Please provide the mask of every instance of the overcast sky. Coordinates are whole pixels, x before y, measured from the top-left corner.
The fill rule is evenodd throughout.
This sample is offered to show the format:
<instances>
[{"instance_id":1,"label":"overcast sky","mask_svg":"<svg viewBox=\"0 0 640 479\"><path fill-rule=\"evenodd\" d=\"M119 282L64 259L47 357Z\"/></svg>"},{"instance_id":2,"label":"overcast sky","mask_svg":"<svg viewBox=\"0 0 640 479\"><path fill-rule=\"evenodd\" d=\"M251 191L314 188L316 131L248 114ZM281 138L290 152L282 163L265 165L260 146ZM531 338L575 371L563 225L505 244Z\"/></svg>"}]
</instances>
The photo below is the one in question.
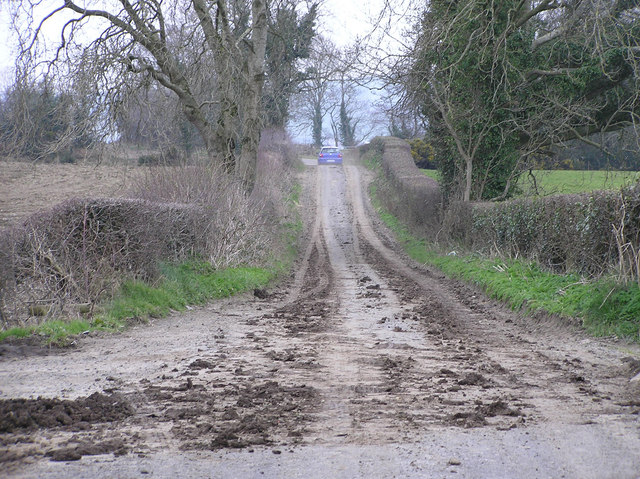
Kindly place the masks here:
<instances>
[{"instance_id":1,"label":"overcast sky","mask_svg":"<svg viewBox=\"0 0 640 479\"><path fill-rule=\"evenodd\" d=\"M370 33L372 26L371 22L378 16L383 4L383 0L370 0L366 2L354 0L325 0L325 6L324 8L327 13L327 17L321 19L319 33L323 33L322 28L325 24L332 34L331 36L336 44L340 46L344 46L353 42L358 37L362 37Z\"/></svg>"},{"instance_id":2,"label":"overcast sky","mask_svg":"<svg viewBox=\"0 0 640 479\"><path fill-rule=\"evenodd\" d=\"M11 69L13 62L14 49L12 48L13 42L10 33L8 12L6 10L6 6L4 6L2 0L0 0L0 85L4 86L7 82L7 77L9 77L11 73Z\"/></svg>"}]
</instances>

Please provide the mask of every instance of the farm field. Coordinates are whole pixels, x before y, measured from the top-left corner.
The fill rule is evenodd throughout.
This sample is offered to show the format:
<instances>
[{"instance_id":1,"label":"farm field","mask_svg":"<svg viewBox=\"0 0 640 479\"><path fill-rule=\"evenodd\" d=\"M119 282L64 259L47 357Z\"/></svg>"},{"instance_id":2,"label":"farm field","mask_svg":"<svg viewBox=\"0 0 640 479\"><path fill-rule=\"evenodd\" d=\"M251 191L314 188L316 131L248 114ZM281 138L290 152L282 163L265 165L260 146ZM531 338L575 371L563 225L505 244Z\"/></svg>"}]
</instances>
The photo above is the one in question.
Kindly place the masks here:
<instances>
[{"instance_id":1,"label":"farm field","mask_svg":"<svg viewBox=\"0 0 640 479\"><path fill-rule=\"evenodd\" d=\"M547 196L557 194L571 194L584 193L599 190L614 190L631 184L640 179L640 172L626 171L595 171L573 170L532 170L533 178L527 174L521 177L517 185L522 189L521 196ZM437 170L420 170L426 175L437 180L439 179Z\"/></svg>"},{"instance_id":2,"label":"farm field","mask_svg":"<svg viewBox=\"0 0 640 479\"><path fill-rule=\"evenodd\" d=\"M7 161L0 161L0 228L19 221L40 210L49 208L68 199L75 197L121 197L130 189L135 179L142 175L145 169L126 165L115 166L109 165L75 164L36 164L27 162Z\"/></svg>"}]
</instances>

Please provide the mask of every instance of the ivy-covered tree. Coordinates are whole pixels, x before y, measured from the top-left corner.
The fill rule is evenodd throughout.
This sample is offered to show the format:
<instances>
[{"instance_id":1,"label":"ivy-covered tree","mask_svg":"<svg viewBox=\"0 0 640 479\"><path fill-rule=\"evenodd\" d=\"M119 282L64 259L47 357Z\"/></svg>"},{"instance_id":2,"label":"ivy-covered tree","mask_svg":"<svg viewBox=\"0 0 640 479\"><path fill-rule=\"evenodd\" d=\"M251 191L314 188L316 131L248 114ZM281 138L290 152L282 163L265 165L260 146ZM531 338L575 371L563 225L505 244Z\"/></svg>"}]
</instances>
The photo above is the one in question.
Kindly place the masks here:
<instances>
[{"instance_id":1,"label":"ivy-covered tree","mask_svg":"<svg viewBox=\"0 0 640 479\"><path fill-rule=\"evenodd\" d=\"M564 2L549 0L455 0L431 0L425 13L413 53L410 81L403 80L408 93L418 100L428 121L430 135L448 197L466 200L504 198L510 194L518 174L534 154L571 139L593 142L590 135L636 125L639 118L640 10L635 2L620 0L579 0Z\"/></svg>"},{"instance_id":2,"label":"ivy-covered tree","mask_svg":"<svg viewBox=\"0 0 640 479\"><path fill-rule=\"evenodd\" d=\"M351 147L356 145L358 141L356 137L356 130L360 121L353 110L359 106L355 101L356 91L353 85L342 75L339 84L340 89L339 128L339 137L342 144L347 147Z\"/></svg>"},{"instance_id":3,"label":"ivy-covered tree","mask_svg":"<svg viewBox=\"0 0 640 479\"><path fill-rule=\"evenodd\" d=\"M356 142L355 134L357 125L357 120L354 119L352 115L348 112L346 102L343 97L340 104L340 121L339 126L341 143L345 146L349 147L351 146L355 146Z\"/></svg>"}]
</instances>

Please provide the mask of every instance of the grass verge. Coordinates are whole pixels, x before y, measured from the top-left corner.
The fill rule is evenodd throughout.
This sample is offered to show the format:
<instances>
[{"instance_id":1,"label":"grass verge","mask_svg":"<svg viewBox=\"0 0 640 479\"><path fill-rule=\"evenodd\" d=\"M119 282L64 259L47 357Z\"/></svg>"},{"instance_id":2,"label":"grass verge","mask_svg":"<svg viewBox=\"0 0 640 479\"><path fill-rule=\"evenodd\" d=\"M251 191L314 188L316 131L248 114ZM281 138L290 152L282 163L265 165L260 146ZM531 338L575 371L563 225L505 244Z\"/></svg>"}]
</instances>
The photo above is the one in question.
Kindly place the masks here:
<instances>
[{"instance_id":1,"label":"grass verge","mask_svg":"<svg viewBox=\"0 0 640 479\"><path fill-rule=\"evenodd\" d=\"M164 316L173 311L183 311L190 305L199 305L215 299L223 298L239 293L266 286L278 273L277 267L271 269L251 267L244 267L216 270L207 263L193 261L178 265L163 265L160 279L154 286L140 281L126 281L113 298L101 305L98 312L92 320L50 320L39 325L22 328L13 328L0 332L0 341L10 337L20 338L35 335L49 343L65 343L71 336L92 331L117 331L123 329L130 321L145 321L151 318Z\"/></svg>"},{"instance_id":2,"label":"grass verge","mask_svg":"<svg viewBox=\"0 0 640 479\"><path fill-rule=\"evenodd\" d=\"M69 336L80 334L86 331L90 331L92 328L91 322L83 320L73 320L69 321L59 320L52 320L37 326L24 327L15 327L0 332L0 342L8 338L23 338L31 336L35 334L44 339L48 343L63 343Z\"/></svg>"},{"instance_id":3,"label":"grass verge","mask_svg":"<svg viewBox=\"0 0 640 479\"><path fill-rule=\"evenodd\" d=\"M446 275L475 285L485 291L490 297L503 301L516 311L541 311L569 319L581 321L586 330L596 336L615 336L640 342L640 289L637 284L624 285L607 278L589 281L576 275L558 275L543 270L533 263L510 259L495 259L470 254L464 255L453 252L443 252L433 245L413 236L397 218L385 211L376 197L374 184L371 191L373 203L383 221L394 233L410 257L421 263L437 267Z\"/></svg>"},{"instance_id":4,"label":"grass verge","mask_svg":"<svg viewBox=\"0 0 640 479\"><path fill-rule=\"evenodd\" d=\"M216 270L207 263L201 262L190 262L176 266L164 265L162 269L162 280L155 287L139 281L128 281L123 284L119 294L107 303L102 314L97 315L93 322L98 327L109 329L118 329L124 326L128 320L143 320L153 317L162 317L172 311L184 311L188 305L196 305L265 286L275 275L274 271L261 268L244 267Z\"/></svg>"}]
</instances>

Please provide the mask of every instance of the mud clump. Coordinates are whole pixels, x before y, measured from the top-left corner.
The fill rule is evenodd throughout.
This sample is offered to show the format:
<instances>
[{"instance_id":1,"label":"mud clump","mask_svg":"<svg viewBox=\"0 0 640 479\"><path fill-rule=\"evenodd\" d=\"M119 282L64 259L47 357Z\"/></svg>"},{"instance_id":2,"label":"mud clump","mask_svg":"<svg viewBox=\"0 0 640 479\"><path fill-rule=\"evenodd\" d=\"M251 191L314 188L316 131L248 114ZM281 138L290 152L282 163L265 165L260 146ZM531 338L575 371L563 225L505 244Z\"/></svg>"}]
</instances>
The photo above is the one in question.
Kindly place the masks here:
<instances>
[{"instance_id":1,"label":"mud clump","mask_svg":"<svg viewBox=\"0 0 640 479\"><path fill-rule=\"evenodd\" d=\"M380 358L378 362L382 370L387 371L394 371L394 375L396 370L398 370L403 373L407 372L414 366L415 360L410 356L405 358L400 356L393 358L389 357L385 355Z\"/></svg>"},{"instance_id":2,"label":"mud clump","mask_svg":"<svg viewBox=\"0 0 640 479\"><path fill-rule=\"evenodd\" d=\"M491 381L486 378L482 375L476 372L472 372L467 374L461 379L458 382L459 385L486 386L489 385Z\"/></svg>"},{"instance_id":3,"label":"mud clump","mask_svg":"<svg viewBox=\"0 0 640 479\"><path fill-rule=\"evenodd\" d=\"M74 400L62 400L55 398L21 399L9 399L0 401L0 433L11 433L22 430L29 431L38 429L64 427L74 430L83 430L88 429L90 424L119 421L133 414L133 408L120 394L109 394L95 393L87 397Z\"/></svg>"},{"instance_id":4,"label":"mud clump","mask_svg":"<svg viewBox=\"0 0 640 479\"><path fill-rule=\"evenodd\" d=\"M250 445L250 443L246 441L241 440L237 435L230 431L225 431L220 433L214 437L210 444L210 449L213 450L230 448L231 449L239 449L244 448Z\"/></svg>"},{"instance_id":5,"label":"mud clump","mask_svg":"<svg viewBox=\"0 0 640 479\"><path fill-rule=\"evenodd\" d=\"M487 422L484 415L478 412L473 411L471 412L459 412L454 414L449 417L449 420L452 424L460 427L469 428L481 427L487 425Z\"/></svg>"},{"instance_id":6,"label":"mud clump","mask_svg":"<svg viewBox=\"0 0 640 479\"><path fill-rule=\"evenodd\" d=\"M307 411L314 407L318 397L317 389L303 385L295 386L283 385L276 381L267 381L258 383L225 387L222 391L210 392L198 388L195 383L192 390L178 391L170 386L150 388L146 391L150 401L157 403L157 409L164 409L164 413L159 417L160 422L172 422L172 433L182 444L182 450L214 450L226 448L238 449L258 445L273 444L284 438L289 437L291 432L299 430L300 426L308 421ZM182 401L186 406L177 408L175 404ZM172 391L170 397L165 396L164 391Z\"/></svg>"},{"instance_id":7,"label":"mud clump","mask_svg":"<svg viewBox=\"0 0 640 479\"><path fill-rule=\"evenodd\" d=\"M49 451L45 454L52 461L63 462L80 460L83 456L94 455L108 454L112 453L116 456L126 455L129 452L127 447L122 439L116 439L97 443L93 443L85 442L74 446L57 449Z\"/></svg>"},{"instance_id":8,"label":"mud clump","mask_svg":"<svg viewBox=\"0 0 640 479\"><path fill-rule=\"evenodd\" d=\"M317 301L313 300L307 301L303 300L291 304L279 309L271 315L265 315L263 319L274 319L284 321L283 327L293 336L305 333L315 333L324 331L327 327L327 319L330 312L330 308Z\"/></svg>"},{"instance_id":9,"label":"mud clump","mask_svg":"<svg viewBox=\"0 0 640 479\"><path fill-rule=\"evenodd\" d=\"M467 428L485 427L488 423L486 418L499 416L516 417L525 416L519 409L511 408L505 400L499 399L487 404L480 404L475 407L475 410L458 412L450 415L446 418L448 423L455 426Z\"/></svg>"},{"instance_id":10,"label":"mud clump","mask_svg":"<svg viewBox=\"0 0 640 479\"><path fill-rule=\"evenodd\" d=\"M315 391L311 388L304 386L290 387L282 386L278 383L274 381L268 381L265 383L248 387L240 391L239 397L237 403L238 407L248 408L266 405L271 405L289 411L298 407L298 400L306 400L315 397Z\"/></svg>"},{"instance_id":11,"label":"mud clump","mask_svg":"<svg viewBox=\"0 0 640 479\"><path fill-rule=\"evenodd\" d=\"M269 299L271 295L270 295L266 289L256 288L255 288L253 292L254 296L259 299L264 300Z\"/></svg>"},{"instance_id":12,"label":"mud clump","mask_svg":"<svg viewBox=\"0 0 640 479\"><path fill-rule=\"evenodd\" d=\"M199 358L190 363L188 367L188 368L193 370L193 369L197 370L204 369L212 369L216 368L216 364L210 361L204 359Z\"/></svg>"},{"instance_id":13,"label":"mud clump","mask_svg":"<svg viewBox=\"0 0 640 479\"><path fill-rule=\"evenodd\" d=\"M517 409L510 408L507 403L502 400L498 400L486 405L477 406L477 409L479 413L487 417L504 416L510 416L514 417L521 416L522 412Z\"/></svg>"},{"instance_id":14,"label":"mud clump","mask_svg":"<svg viewBox=\"0 0 640 479\"><path fill-rule=\"evenodd\" d=\"M292 362L296 360L296 356L295 351L290 349L283 351L269 351L267 354L268 357L274 361L288 362Z\"/></svg>"}]
</instances>

